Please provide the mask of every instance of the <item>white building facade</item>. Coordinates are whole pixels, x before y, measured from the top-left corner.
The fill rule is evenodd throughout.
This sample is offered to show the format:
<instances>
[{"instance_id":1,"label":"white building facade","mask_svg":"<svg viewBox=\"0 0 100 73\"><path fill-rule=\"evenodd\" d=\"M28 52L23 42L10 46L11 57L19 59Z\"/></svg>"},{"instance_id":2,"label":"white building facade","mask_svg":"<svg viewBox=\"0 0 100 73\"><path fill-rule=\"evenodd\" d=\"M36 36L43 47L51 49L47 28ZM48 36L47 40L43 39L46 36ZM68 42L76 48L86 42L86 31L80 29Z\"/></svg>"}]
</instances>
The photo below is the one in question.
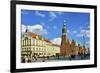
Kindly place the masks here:
<instances>
[{"instance_id":1,"label":"white building facade","mask_svg":"<svg viewBox=\"0 0 100 73\"><path fill-rule=\"evenodd\" d=\"M48 39L44 38L41 36L31 32L26 31L23 35L22 33L21 41L22 45L21 43L21 57L26 57L31 60L33 57L44 57L57 56L55 55L60 53L60 47L58 45L54 44L51 43Z\"/></svg>"}]
</instances>

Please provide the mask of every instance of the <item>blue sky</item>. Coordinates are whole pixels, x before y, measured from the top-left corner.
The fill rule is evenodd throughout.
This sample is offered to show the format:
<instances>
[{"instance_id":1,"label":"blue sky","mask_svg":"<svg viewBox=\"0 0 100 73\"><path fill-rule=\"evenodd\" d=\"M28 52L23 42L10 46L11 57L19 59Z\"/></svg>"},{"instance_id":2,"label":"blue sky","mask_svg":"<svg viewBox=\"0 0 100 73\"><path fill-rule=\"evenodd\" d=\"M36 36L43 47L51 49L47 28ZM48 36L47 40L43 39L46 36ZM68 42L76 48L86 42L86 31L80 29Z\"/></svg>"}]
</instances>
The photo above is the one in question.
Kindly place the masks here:
<instances>
[{"instance_id":1,"label":"blue sky","mask_svg":"<svg viewBox=\"0 0 100 73\"><path fill-rule=\"evenodd\" d=\"M83 43L83 33L85 36L85 42L87 47L90 47L90 42L89 44L90 38L90 15L89 13L69 12L60 12L50 11L46 11L30 10L21 10L21 23L23 30L22 28L22 32L24 29L24 32L27 27L31 32L33 32L43 36L44 37L48 38L50 40L55 43L60 44L61 40L62 28L64 21L65 20L66 21L67 33L66 33L68 38L71 40L73 39L74 40L81 44Z\"/></svg>"}]
</instances>

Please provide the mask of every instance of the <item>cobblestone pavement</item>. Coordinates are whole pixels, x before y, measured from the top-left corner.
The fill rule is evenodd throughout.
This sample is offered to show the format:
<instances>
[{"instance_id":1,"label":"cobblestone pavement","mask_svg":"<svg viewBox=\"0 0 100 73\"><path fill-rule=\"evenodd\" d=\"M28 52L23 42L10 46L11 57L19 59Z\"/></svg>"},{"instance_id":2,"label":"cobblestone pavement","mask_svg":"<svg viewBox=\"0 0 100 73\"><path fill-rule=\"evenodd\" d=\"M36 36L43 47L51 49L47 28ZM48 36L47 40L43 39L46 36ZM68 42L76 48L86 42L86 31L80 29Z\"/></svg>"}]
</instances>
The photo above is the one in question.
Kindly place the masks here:
<instances>
[{"instance_id":1,"label":"cobblestone pavement","mask_svg":"<svg viewBox=\"0 0 100 73\"><path fill-rule=\"evenodd\" d=\"M64 56L57 57L49 57L49 59L45 58L37 58L37 60L33 60L32 62L47 62L51 61L49 62L56 61L67 61L80 60L89 60L90 59L90 55L88 55L82 56L84 55L80 56L70 57L65 57L67 56L63 57Z\"/></svg>"}]
</instances>

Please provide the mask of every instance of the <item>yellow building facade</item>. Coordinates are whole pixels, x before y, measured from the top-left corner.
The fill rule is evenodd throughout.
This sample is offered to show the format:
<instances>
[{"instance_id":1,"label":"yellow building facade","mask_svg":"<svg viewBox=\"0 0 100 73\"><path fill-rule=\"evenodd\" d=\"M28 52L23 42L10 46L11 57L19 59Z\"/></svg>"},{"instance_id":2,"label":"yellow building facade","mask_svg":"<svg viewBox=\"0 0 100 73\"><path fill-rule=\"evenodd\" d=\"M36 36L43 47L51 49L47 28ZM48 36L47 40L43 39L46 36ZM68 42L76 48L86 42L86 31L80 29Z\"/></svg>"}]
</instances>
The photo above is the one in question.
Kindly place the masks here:
<instances>
[{"instance_id":1,"label":"yellow building facade","mask_svg":"<svg viewBox=\"0 0 100 73\"><path fill-rule=\"evenodd\" d=\"M54 56L59 53L60 53L60 47L57 45L51 43L48 39L44 38L41 36L31 32L26 31L28 32L24 32L26 33L22 34L21 41L21 57L27 57L28 59L32 59L34 57L43 57Z\"/></svg>"}]
</instances>

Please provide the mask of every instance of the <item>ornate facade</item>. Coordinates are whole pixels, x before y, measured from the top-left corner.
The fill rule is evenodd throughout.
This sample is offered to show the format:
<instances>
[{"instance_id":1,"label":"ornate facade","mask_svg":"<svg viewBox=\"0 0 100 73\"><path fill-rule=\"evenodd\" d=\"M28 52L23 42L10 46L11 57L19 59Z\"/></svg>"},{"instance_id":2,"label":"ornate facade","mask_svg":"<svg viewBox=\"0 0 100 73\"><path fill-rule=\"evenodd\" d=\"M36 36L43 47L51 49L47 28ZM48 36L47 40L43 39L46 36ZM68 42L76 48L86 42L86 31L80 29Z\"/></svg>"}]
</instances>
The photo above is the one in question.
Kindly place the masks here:
<instances>
[{"instance_id":1,"label":"ornate facade","mask_svg":"<svg viewBox=\"0 0 100 73\"><path fill-rule=\"evenodd\" d=\"M61 43L60 54L62 55L66 55L67 47L67 43L66 39L67 41L66 30L67 30L66 27L66 23L64 22L62 30L62 34L61 41L62 39Z\"/></svg>"},{"instance_id":2,"label":"ornate facade","mask_svg":"<svg viewBox=\"0 0 100 73\"><path fill-rule=\"evenodd\" d=\"M22 33L21 44L22 42L21 47L21 57L25 57L31 60L33 59L31 58L38 57L43 57L54 56L59 53L60 53L60 49L59 51L60 47L58 45L54 44L51 43L48 39L44 38L41 36L34 33L30 32L26 30L26 31L23 35Z\"/></svg>"},{"instance_id":3,"label":"ornate facade","mask_svg":"<svg viewBox=\"0 0 100 73\"><path fill-rule=\"evenodd\" d=\"M62 56L68 56L77 55L84 54L89 52L89 49L87 48L84 47L86 46L82 46L79 44L75 44L77 43L73 40L69 40L67 36L67 31L66 24L65 20L63 26L62 30L62 34L61 38L62 40L61 41L60 54Z\"/></svg>"}]
</instances>

